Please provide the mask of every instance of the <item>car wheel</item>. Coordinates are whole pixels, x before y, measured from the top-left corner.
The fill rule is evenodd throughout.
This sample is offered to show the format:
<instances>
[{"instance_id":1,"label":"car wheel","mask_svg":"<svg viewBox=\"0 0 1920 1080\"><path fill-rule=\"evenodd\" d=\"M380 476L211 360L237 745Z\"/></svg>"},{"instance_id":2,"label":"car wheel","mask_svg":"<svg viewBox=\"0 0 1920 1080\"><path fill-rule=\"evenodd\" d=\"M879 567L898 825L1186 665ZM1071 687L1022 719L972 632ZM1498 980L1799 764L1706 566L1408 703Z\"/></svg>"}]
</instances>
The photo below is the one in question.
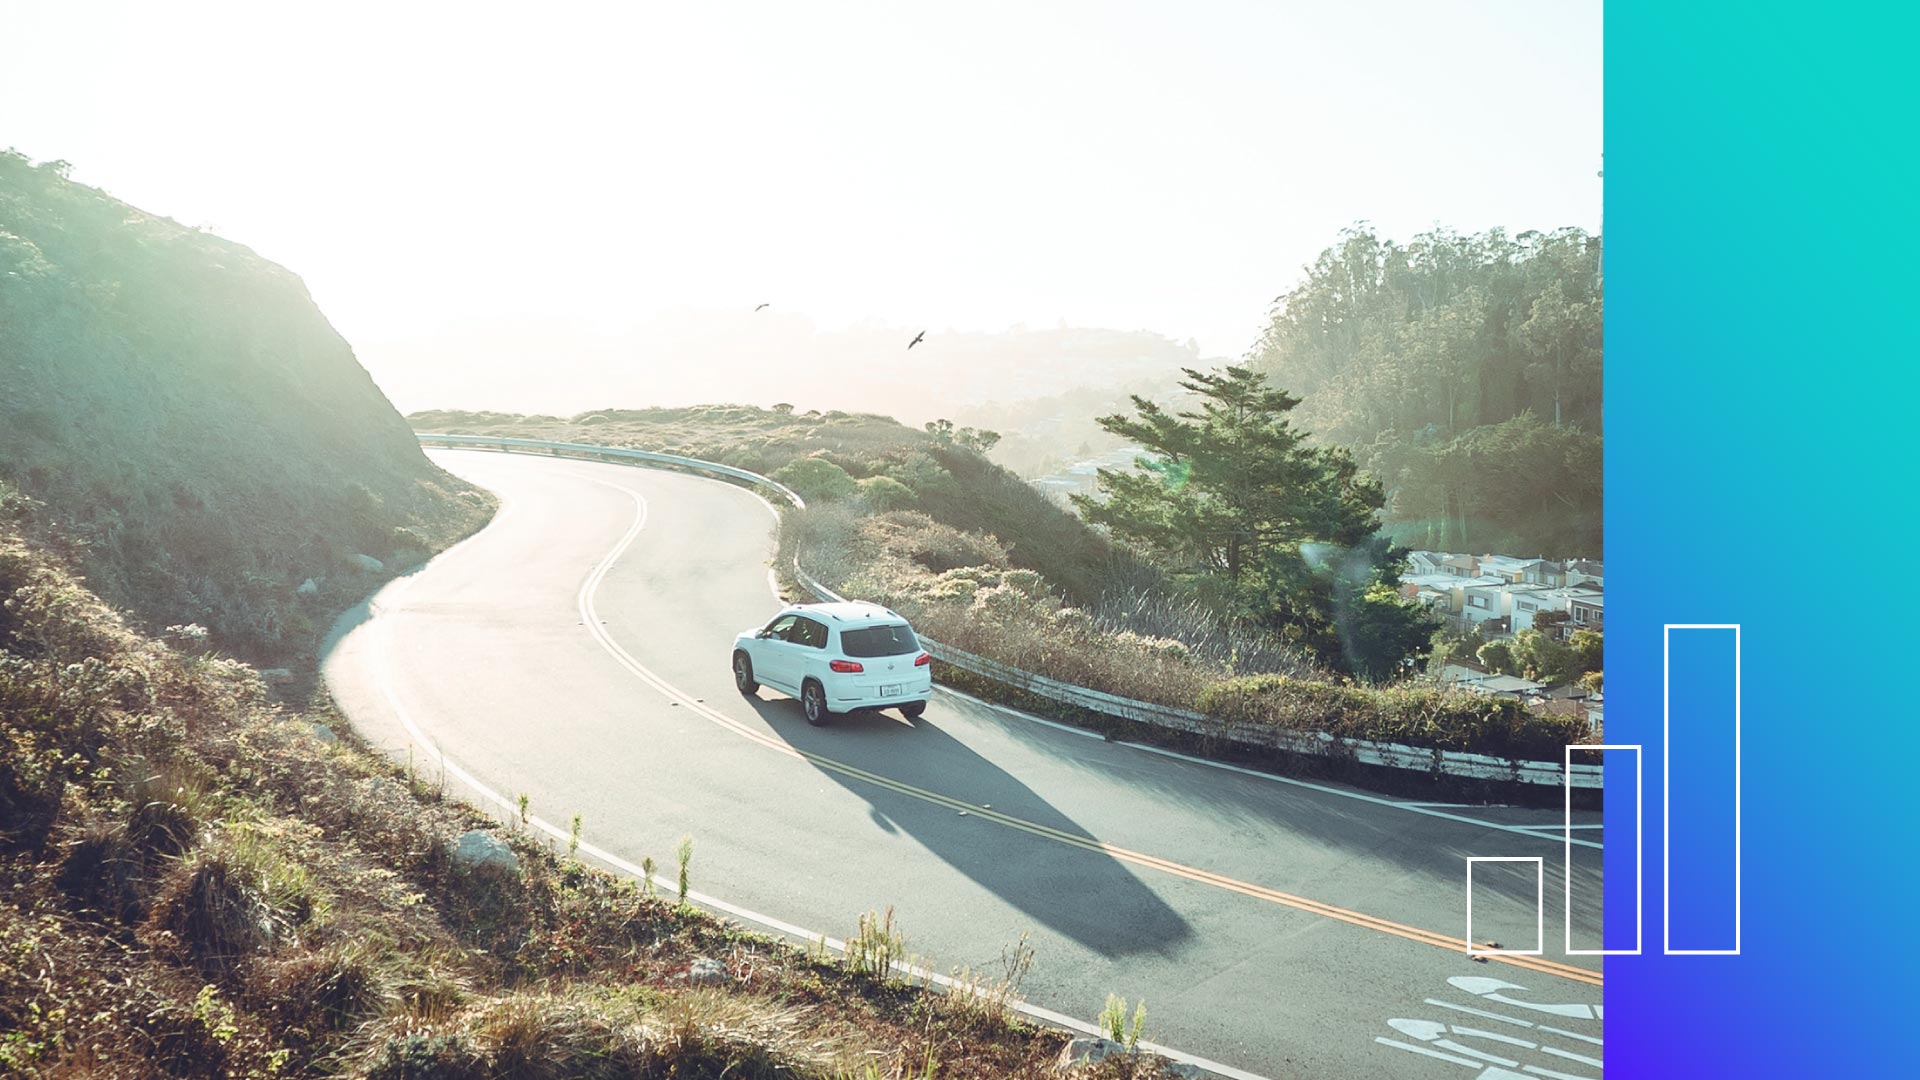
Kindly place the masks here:
<instances>
[{"instance_id":1,"label":"car wheel","mask_svg":"<svg viewBox=\"0 0 1920 1080\"><path fill-rule=\"evenodd\" d=\"M760 686L754 678L751 660L744 651L736 651L733 655L733 671L736 687L742 695L753 696Z\"/></svg>"},{"instance_id":2,"label":"car wheel","mask_svg":"<svg viewBox=\"0 0 1920 1080\"><path fill-rule=\"evenodd\" d=\"M900 714L908 720L916 719L923 715L927 707L927 703L923 701L904 703L899 708Z\"/></svg>"},{"instance_id":3,"label":"car wheel","mask_svg":"<svg viewBox=\"0 0 1920 1080\"><path fill-rule=\"evenodd\" d=\"M817 681L809 680L803 685L801 700L803 712L810 725L823 726L828 722L829 714L823 688Z\"/></svg>"}]
</instances>

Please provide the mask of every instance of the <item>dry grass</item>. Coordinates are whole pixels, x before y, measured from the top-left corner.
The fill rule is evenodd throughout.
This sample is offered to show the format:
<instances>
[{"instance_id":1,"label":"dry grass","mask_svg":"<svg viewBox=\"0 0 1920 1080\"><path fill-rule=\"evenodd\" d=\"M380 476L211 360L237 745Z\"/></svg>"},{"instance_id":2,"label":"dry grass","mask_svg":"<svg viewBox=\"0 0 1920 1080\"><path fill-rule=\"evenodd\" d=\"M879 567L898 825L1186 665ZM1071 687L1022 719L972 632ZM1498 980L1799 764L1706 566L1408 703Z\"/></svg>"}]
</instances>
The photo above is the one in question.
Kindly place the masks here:
<instances>
[{"instance_id":1,"label":"dry grass","mask_svg":"<svg viewBox=\"0 0 1920 1080\"><path fill-rule=\"evenodd\" d=\"M0 867L0 1074L29 1076L542 1077L659 1076L921 1077L931 1061L940 1077L1049 1076L1064 1036L1018 1024L998 990L992 1010L807 955L584 866L515 829L498 830L521 859L518 873L460 870L448 853L462 831L494 825L353 742L324 743L310 733L315 718L348 730L327 712L294 713L273 704L248 668L136 635L67 573L0 527L0 629L0 804L8 808ZM695 957L720 961L731 985L694 990L686 977Z\"/></svg>"},{"instance_id":2,"label":"dry grass","mask_svg":"<svg viewBox=\"0 0 1920 1080\"><path fill-rule=\"evenodd\" d=\"M1068 605L1038 572L1013 566L1005 547L991 537L966 533L911 511L864 515L842 508L823 508L790 515L789 550L802 550L809 571L848 595L882 603L908 616L919 630L939 642L1049 677L1119 695L1190 708L1201 691L1230 674L1174 638L1148 636L1104 623L1090 611Z\"/></svg>"}]
</instances>

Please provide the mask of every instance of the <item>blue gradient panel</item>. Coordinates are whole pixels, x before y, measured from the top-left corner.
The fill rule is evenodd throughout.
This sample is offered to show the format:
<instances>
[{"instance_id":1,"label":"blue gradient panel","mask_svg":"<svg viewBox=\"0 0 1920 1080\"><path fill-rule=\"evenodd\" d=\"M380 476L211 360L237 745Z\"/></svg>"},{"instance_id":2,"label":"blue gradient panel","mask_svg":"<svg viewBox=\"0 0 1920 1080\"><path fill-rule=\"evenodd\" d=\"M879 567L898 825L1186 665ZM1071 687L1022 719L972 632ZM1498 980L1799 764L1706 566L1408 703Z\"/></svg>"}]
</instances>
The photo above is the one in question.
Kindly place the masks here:
<instances>
[{"instance_id":1,"label":"blue gradient panel","mask_svg":"<svg viewBox=\"0 0 1920 1080\"><path fill-rule=\"evenodd\" d=\"M1606 813L1605 892L1603 912L1604 941L1583 941L1576 937L1570 943L1575 950L1632 950L1638 940L1641 946L1658 949L1661 929L1658 901L1658 866L1644 860L1646 838L1642 837L1643 862L1638 868L1634 857L1636 793L1641 797L1643 816L1658 809L1644 804L1661 798L1659 773L1648 770L1646 762L1659 759L1647 756L1648 747L1638 754L1628 750L1605 751L1607 809ZM1651 893L1640 893L1645 907L1637 914L1633 903L1642 873L1653 877ZM1597 899L1576 894L1572 904L1583 910ZM1640 758L1640 770L1646 790L1635 792L1636 757Z\"/></svg>"},{"instance_id":2,"label":"blue gradient panel","mask_svg":"<svg viewBox=\"0 0 1920 1080\"><path fill-rule=\"evenodd\" d=\"M1670 886L1666 900L1665 949L1669 952L1736 951L1740 946L1739 827L1738 649L1735 630L1673 627L1667 631L1665 774L1666 852Z\"/></svg>"},{"instance_id":3,"label":"blue gradient panel","mask_svg":"<svg viewBox=\"0 0 1920 1080\"><path fill-rule=\"evenodd\" d=\"M1920 664L1911 581L1920 545L1914 478L1920 409L1916 166L1915 9L1906 5L1610 2L1607 6L1607 741L1647 746L1648 954L1606 960L1607 1071L1610 1078L1920 1075L1906 1036L1916 1025L1915 961L1920 959L1914 793L1920 782L1920 733L1909 676ZM1740 957L1662 956L1659 943L1662 624L1743 624L1744 940ZM1724 870L1675 859L1673 892L1724 890ZM1631 793L1609 780L1609 841L1631 829ZM1609 842L1608 881L1631 881L1632 845ZM1609 924L1629 903L1609 888Z\"/></svg>"}]
</instances>

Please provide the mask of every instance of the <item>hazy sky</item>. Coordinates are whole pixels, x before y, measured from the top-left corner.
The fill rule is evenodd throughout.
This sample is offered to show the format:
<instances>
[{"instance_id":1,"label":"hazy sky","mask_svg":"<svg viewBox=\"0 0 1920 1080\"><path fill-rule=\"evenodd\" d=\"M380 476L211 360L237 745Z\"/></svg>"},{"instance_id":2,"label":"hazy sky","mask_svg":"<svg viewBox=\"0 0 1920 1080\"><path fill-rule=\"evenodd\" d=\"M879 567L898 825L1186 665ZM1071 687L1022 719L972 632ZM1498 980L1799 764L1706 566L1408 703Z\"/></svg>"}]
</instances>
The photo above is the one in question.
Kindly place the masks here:
<instances>
[{"instance_id":1,"label":"hazy sky","mask_svg":"<svg viewBox=\"0 0 1920 1080\"><path fill-rule=\"evenodd\" d=\"M556 337L618 334L681 309L748 310L765 300L828 331L871 320L914 327L996 330L1018 323L1145 328L1199 341L1203 355L1239 355L1255 338L1268 303L1342 227L1362 218L1401 238L1439 222L1459 229L1597 227L1600 211L1602 9L1598 0L1100 3L313 3L0 0L0 140L37 159L70 159L75 178L188 224L203 224L295 269L384 385L458 341L556 327Z\"/></svg>"}]
</instances>

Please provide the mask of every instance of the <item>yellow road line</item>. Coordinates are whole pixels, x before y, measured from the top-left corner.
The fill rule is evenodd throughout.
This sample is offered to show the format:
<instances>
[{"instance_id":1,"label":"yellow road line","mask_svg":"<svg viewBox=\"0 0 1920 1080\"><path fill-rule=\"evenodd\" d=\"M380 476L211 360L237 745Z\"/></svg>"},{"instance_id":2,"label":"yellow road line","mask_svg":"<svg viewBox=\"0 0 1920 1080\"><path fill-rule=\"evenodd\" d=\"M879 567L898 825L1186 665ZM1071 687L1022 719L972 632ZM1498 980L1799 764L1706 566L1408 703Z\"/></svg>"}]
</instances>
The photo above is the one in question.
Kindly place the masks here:
<instances>
[{"instance_id":1,"label":"yellow road line","mask_svg":"<svg viewBox=\"0 0 1920 1080\"><path fill-rule=\"evenodd\" d=\"M718 725L768 749L854 779L1066 845L1103 854L1123 862L1453 952L1468 952L1466 940L1305 898L1085 837L971 804L795 747L735 720L666 682L638 661L603 628L593 601L598 588L613 565L644 529L648 506L637 492L606 480L587 478L633 497L638 508L633 526L585 579L577 598L582 621L596 641L625 668L665 696ZM1604 985L1601 972L1536 956L1482 953L1489 960L1598 987Z\"/></svg>"}]
</instances>

